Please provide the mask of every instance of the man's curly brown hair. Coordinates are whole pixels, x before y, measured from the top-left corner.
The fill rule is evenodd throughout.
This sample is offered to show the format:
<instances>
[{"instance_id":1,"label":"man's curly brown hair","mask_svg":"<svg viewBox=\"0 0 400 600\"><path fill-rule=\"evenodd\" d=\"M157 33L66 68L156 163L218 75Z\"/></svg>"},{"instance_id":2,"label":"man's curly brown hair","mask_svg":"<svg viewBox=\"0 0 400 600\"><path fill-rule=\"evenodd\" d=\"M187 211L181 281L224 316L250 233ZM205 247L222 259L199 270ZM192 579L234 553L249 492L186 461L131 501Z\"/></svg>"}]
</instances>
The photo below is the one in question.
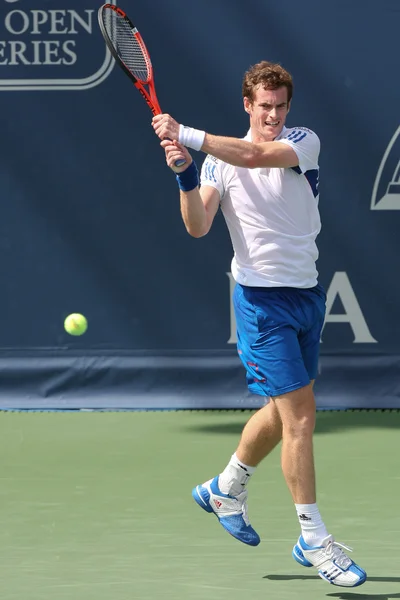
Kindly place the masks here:
<instances>
[{"instance_id":1,"label":"man's curly brown hair","mask_svg":"<svg viewBox=\"0 0 400 600\"><path fill-rule=\"evenodd\" d=\"M247 97L251 103L254 101L254 91L260 84L265 89L275 90L283 86L287 88L288 100L288 104L292 98L293 90L293 83L292 76L279 64L266 61L261 61L248 69L244 75L242 87L242 93L243 97Z\"/></svg>"}]
</instances>

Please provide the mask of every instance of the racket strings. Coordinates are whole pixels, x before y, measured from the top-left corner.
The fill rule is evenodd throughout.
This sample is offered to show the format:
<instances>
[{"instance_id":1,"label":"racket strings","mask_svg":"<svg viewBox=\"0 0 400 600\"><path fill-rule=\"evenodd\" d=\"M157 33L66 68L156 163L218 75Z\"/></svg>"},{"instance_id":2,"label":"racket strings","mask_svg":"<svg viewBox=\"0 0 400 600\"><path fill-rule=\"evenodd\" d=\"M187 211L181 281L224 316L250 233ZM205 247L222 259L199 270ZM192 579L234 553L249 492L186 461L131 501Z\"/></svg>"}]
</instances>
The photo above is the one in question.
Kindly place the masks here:
<instances>
[{"instance_id":1,"label":"racket strings","mask_svg":"<svg viewBox=\"0 0 400 600\"><path fill-rule=\"evenodd\" d=\"M145 49L135 35L127 22L113 11L107 10L103 21L108 35L114 47L121 59L137 80L147 84L151 78L151 64Z\"/></svg>"}]
</instances>

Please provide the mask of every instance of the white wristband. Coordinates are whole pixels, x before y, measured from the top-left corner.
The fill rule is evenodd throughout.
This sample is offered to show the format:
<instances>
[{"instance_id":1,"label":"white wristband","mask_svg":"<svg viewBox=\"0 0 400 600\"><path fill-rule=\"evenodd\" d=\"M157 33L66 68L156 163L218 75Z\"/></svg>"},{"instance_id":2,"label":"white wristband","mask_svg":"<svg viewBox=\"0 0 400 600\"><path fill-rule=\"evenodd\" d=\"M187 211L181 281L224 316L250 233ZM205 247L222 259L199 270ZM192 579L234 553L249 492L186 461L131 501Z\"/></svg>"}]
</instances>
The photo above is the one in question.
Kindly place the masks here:
<instances>
[{"instance_id":1,"label":"white wristband","mask_svg":"<svg viewBox=\"0 0 400 600\"><path fill-rule=\"evenodd\" d=\"M193 128L185 126L181 124L179 126L179 137L178 142L187 147L199 151L203 145L205 136L205 131L198 130Z\"/></svg>"}]
</instances>

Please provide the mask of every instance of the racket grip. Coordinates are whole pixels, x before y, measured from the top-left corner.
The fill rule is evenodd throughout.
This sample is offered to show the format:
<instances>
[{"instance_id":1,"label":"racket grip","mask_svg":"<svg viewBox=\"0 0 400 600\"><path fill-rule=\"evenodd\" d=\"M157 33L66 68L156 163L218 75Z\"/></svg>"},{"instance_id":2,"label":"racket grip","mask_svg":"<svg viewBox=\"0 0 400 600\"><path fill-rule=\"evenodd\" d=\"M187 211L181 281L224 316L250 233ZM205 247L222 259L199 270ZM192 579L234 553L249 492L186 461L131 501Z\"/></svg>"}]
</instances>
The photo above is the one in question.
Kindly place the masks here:
<instances>
[{"instance_id":1,"label":"racket grip","mask_svg":"<svg viewBox=\"0 0 400 600\"><path fill-rule=\"evenodd\" d=\"M186 160L184 159L179 159L174 163L177 168L178 168L184 165L185 163L186 165ZM171 139L169 138L165 138L169 140Z\"/></svg>"}]
</instances>

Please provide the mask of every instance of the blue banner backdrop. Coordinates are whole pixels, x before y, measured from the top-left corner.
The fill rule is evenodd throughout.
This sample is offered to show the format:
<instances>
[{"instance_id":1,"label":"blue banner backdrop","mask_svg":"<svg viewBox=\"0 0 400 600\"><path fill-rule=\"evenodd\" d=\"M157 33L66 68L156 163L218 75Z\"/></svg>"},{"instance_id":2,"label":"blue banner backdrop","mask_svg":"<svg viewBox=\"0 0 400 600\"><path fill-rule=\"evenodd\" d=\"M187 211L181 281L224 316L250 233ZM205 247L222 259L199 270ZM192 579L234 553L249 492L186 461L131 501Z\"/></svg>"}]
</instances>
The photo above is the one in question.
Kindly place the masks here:
<instances>
[{"instance_id":1,"label":"blue banner backdrop","mask_svg":"<svg viewBox=\"0 0 400 600\"><path fill-rule=\"evenodd\" d=\"M235 350L235 326L231 303L232 280L230 269L232 249L223 218L219 213L209 234L200 240L187 235L180 216L177 186L151 127L151 114L138 93L108 55L96 21L99 4L91 0L0 0L1 204L0 235L1 277L0 406L59 406L222 407L255 406L262 399L247 396L244 374ZM320 377L316 387L319 407L371 406L400 406L399 362L400 358L400 281L398 265L398 234L400 223L400 115L399 56L392 48L400 32L400 5L397 0L374 0L336 0L327 4L316 0L283 0L272 5L259 0L214 2L209 0L184 11L179 0L158 0L155 5L125 0L123 7L137 23L151 52L160 104L180 122L218 134L243 137L249 124L240 99L242 75L250 65L263 59L278 61L294 74L295 90L288 126L303 125L316 130L321 140L320 210L324 227L318 239L320 280L328 292L328 312L322 340ZM64 318L74 311L88 316L88 333L77 339L63 330ZM194 152L199 166L205 156Z\"/></svg>"}]
</instances>

